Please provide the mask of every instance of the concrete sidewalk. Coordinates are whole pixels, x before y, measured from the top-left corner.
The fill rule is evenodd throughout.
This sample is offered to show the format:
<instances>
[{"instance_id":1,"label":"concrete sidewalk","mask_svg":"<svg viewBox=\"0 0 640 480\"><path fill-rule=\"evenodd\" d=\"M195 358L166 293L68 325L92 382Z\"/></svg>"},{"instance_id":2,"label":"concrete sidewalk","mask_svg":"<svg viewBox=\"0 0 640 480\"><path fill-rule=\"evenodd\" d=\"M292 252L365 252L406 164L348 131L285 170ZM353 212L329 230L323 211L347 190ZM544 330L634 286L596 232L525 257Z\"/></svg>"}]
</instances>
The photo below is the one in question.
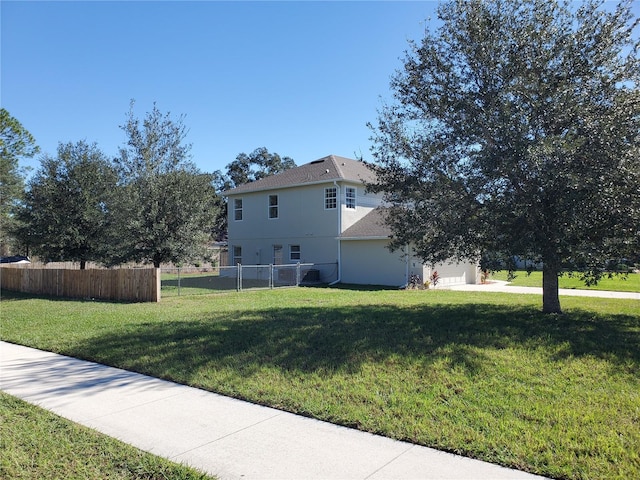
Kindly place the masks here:
<instances>
[{"instance_id":1,"label":"concrete sidewalk","mask_svg":"<svg viewBox=\"0 0 640 480\"><path fill-rule=\"evenodd\" d=\"M223 479L297 479L532 479L541 477L407 443L401 442L225 397L201 390L106 366L0 341L0 388L8 393L142 449L179 463L185 463Z\"/></svg>"},{"instance_id":2,"label":"concrete sidewalk","mask_svg":"<svg viewBox=\"0 0 640 480\"><path fill-rule=\"evenodd\" d=\"M485 284L473 284L445 287L450 290L467 291L502 292L507 293L530 294L542 295L542 287L533 287L511 286L508 282L495 280ZM640 293L636 292L623 292L595 290L565 289L559 289L559 296L575 296L605 298L632 299L640 300Z\"/></svg>"}]
</instances>

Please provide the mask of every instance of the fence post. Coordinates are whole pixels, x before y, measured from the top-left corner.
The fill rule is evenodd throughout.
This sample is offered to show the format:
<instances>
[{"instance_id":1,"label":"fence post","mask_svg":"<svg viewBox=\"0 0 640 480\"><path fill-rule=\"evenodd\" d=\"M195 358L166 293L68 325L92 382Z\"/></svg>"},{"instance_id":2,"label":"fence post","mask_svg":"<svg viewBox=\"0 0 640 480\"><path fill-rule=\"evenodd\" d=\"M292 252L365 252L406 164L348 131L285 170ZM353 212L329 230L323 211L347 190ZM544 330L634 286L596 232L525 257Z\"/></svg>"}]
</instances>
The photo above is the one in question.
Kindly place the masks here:
<instances>
[{"instance_id":1,"label":"fence post","mask_svg":"<svg viewBox=\"0 0 640 480\"><path fill-rule=\"evenodd\" d=\"M242 289L242 267L240 263L237 263L237 290L239 293Z\"/></svg>"},{"instance_id":2,"label":"fence post","mask_svg":"<svg viewBox=\"0 0 640 480\"><path fill-rule=\"evenodd\" d=\"M161 269L159 268L155 269L154 267L154 277L155 295L154 293L155 302L160 302L161 298Z\"/></svg>"},{"instance_id":3,"label":"fence post","mask_svg":"<svg viewBox=\"0 0 640 480\"><path fill-rule=\"evenodd\" d=\"M300 282L300 276L301 272L300 267L300 262L297 262L296 269L296 286L299 286Z\"/></svg>"},{"instance_id":4,"label":"fence post","mask_svg":"<svg viewBox=\"0 0 640 480\"><path fill-rule=\"evenodd\" d=\"M275 265L271 264L269 266L269 288L272 289L274 288L273 276L274 270L274 266Z\"/></svg>"}]
</instances>

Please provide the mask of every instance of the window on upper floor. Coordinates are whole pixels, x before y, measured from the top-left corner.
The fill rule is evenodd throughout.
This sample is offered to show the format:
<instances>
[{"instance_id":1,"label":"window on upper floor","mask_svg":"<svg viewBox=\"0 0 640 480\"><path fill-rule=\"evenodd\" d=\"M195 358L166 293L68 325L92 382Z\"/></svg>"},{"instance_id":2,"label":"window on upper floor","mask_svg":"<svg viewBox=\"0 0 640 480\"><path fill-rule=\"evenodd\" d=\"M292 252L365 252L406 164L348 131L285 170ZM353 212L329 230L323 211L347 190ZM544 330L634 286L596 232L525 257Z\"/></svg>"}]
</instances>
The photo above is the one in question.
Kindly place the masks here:
<instances>
[{"instance_id":1,"label":"window on upper floor","mask_svg":"<svg viewBox=\"0 0 640 480\"><path fill-rule=\"evenodd\" d=\"M325 196L324 200L325 204L325 209L337 209L337 191L336 187L331 187L329 188L325 188Z\"/></svg>"},{"instance_id":2,"label":"window on upper floor","mask_svg":"<svg viewBox=\"0 0 640 480\"><path fill-rule=\"evenodd\" d=\"M290 260L293 261L300 261L301 257L301 250L300 245L291 245L289 246Z\"/></svg>"},{"instance_id":3,"label":"window on upper floor","mask_svg":"<svg viewBox=\"0 0 640 480\"><path fill-rule=\"evenodd\" d=\"M269 204L268 211L268 218L273 219L279 218L278 217L278 195L269 195L269 199L268 200Z\"/></svg>"},{"instance_id":4,"label":"window on upper floor","mask_svg":"<svg viewBox=\"0 0 640 480\"><path fill-rule=\"evenodd\" d=\"M243 219L243 202L241 198L237 198L235 199L234 200L234 220L239 221Z\"/></svg>"},{"instance_id":5,"label":"window on upper floor","mask_svg":"<svg viewBox=\"0 0 640 480\"><path fill-rule=\"evenodd\" d=\"M346 208L349 209L355 209L356 207L356 188L352 187L347 187L346 189L345 200Z\"/></svg>"}]
</instances>

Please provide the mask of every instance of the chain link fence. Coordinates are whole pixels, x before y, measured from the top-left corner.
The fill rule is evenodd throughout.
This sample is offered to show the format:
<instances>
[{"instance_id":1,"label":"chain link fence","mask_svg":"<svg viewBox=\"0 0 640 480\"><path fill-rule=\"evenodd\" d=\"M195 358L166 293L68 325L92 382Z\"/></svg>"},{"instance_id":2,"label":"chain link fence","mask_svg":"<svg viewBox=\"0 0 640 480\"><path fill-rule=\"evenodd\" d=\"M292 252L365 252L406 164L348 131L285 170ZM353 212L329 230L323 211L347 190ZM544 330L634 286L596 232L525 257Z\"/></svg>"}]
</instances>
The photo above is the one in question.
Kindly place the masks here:
<instances>
[{"instance_id":1,"label":"chain link fence","mask_svg":"<svg viewBox=\"0 0 640 480\"><path fill-rule=\"evenodd\" d=\"M252 289L270 289L277 288L328 284L337 279L337 264L296 263L280 265L245 265L239 264L235 266L198 268L194 267L180 268L161 268L161 293L162 297L185 295L208 294L217 292L240 291Z\"/></svg>"}]
</instances>

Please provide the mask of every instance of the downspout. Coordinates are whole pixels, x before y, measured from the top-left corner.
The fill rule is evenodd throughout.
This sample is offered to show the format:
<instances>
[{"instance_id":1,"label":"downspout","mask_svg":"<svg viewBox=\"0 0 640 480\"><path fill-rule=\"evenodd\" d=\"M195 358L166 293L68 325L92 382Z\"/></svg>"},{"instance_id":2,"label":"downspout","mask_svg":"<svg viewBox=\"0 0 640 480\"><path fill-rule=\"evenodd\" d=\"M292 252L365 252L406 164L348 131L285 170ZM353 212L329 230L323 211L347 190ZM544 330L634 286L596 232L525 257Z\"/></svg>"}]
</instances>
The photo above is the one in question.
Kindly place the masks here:
<instances>
[{"instance_id":1,"label":"downspout","mask_svg":"<svg viewBox=\"0 0 640 480\"><path fill-rule=\"evenodd\" d=\"M333 181L334 185L336 188L336 199L338 212L337 219L338 224L337 249L337 280L336 280L328 285L332 286L341 282L341 271L342 267L341 258L341 225L341 214L342 210L341 201L341 190L336 180Z\"/></svg>"}]
</instances>

